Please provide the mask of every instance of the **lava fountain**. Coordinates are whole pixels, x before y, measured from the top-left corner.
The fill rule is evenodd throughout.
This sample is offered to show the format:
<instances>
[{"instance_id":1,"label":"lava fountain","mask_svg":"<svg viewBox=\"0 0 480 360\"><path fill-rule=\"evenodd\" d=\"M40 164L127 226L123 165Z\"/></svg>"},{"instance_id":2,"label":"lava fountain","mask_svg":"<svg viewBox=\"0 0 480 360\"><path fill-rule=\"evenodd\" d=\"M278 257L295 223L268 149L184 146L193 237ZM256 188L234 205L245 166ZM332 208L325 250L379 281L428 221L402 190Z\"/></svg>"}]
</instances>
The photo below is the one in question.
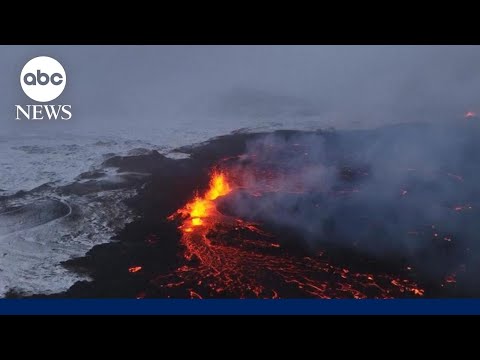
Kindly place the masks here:
<instances>
[{"instance_id":1,"label":"lava fountain","mask_svg":"<svg viewBox=\"0 0 480 360\"><path fill-rule=\"evenodd\" d=\"M231 192L231 187L227 181L226 176L223 172L214 171L210 182L208 191L202 196L196 195L192 201L187 204L184 208L180 209L168 218L172 220L177 216L183 217L183 222L180 228L183 233L205 233L206 230L214 224L214 219L220 214L216 211L215 200L220 197L226 195Z\"/></svg>"}]
</instances>

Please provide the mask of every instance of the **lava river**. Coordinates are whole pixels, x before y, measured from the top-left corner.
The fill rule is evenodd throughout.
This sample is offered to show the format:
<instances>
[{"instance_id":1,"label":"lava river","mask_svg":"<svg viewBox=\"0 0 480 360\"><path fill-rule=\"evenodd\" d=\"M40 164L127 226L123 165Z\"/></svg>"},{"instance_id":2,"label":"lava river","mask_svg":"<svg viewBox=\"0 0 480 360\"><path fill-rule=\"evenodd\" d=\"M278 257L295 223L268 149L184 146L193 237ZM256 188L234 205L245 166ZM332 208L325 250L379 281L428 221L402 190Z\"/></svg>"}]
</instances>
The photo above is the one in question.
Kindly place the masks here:
<instances>
[{"instance_id":1,"label":"lava river","mask_svg":"<svg viewBox=\"0 0 480 360\"><path fill-rule=\"evenodd\" d=\"M167 297L187 297L196 298L221 297L244 298L275 298L298 297L331 298L390 298L410 296L421 296L425 293L415 282L388 274L376 274L355 272L343 267L330 264L321 253L311 256L303 256L290 253L275 241L275 236L264 232L258 224L223 214L217 209L217 202L221 197L226 196L240 186L229 179L227 171L216 170L212 172L209 188L202 194L196 194L190 202L170 216L169 220L178 221L183 251L181 255L181 265L171 274L158 277L154 281L155 285L163 291Z\"/></svg>"}]
</instances>

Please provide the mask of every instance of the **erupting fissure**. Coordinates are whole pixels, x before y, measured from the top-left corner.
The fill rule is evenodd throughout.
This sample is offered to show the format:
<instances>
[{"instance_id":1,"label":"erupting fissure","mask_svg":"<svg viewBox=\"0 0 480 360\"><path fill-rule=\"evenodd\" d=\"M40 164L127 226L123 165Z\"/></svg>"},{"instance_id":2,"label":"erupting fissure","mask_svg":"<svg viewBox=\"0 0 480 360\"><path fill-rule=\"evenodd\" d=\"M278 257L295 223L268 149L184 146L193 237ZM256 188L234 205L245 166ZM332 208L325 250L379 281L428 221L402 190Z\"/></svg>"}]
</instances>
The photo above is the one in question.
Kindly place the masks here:
<instances>
[{"instance_id":1,"label":"erupting fissure","mask_svg":"<svg viewBox=\"0 0 480 360\"><path fill-rule=\"evenodd\" d=\"M205 230L209 225L213 225L212 221L216 214L216 207L214 201L218 198L226 195L232 190L227 180L225 174L221 172L217 171L213 172L208 191L202 196L196 195L192 201L187 204L184 208L180 209L168 218L172 221L176 216L180 215L184 220L180 228L185 233L193 233L195 227L205 227L201 230L196 229L196 232Z\"/></svg>"},{"instance_id":2,"label":"erupting fissure","mask_svg":"<svg viewBox=\"0 0 480 360\"><path fill-rule=\"evenodd\" d=\"M239 184L233 184L225 170L213 170L208 188L203 195L197 193L191 201L167 218L180 221L179 229L182 234L181 241L184 251L182 255L184 263L171 274L159 276L154 283L165 291L167 296L198 298L206 297L269 298L296 296L324 298L338 298L342 297L363 298L367 297L382 298L389 298L406 294L420 296L424 293L415 283L384 274L357 273L344 268L332 265L322 257L323 253L313 256L302 256L290 254L268 234L261 230L257 224L222 214L217 208L217 200L238 188L245 188Z\"/></svg>"}]
</instances>

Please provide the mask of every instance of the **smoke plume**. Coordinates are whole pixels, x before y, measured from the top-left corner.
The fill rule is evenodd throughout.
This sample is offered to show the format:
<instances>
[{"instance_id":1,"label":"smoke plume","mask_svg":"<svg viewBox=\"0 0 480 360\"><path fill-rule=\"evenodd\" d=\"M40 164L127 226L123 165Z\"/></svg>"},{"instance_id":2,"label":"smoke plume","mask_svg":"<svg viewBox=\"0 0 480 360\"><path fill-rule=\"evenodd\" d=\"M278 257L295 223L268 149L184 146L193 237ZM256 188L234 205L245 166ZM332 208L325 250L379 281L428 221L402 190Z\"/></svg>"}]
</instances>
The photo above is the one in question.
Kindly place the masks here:
<instances>
[{"instance_id":1,"label":"smoke plume","mask_svg":"<svg viewBox=\"0 0 480 360\"><path fill-rule=\"evenodd\" d=\"M372 130L305 133L283 132L267 135L248 144L248 150L232 171L244 186L226 199L227 207L238 215L296 233L293 239L312 250L329 245L349 249L380 258L396 257L410 262L415 261L428 270L448 268L451 264L475 259L470 254L477 246L474 241L480 229L476 222L478 198L478 174L477 166L480 152L477 143L479 133L477 125L466 120L458 123L437 125L415 124L393 126Z\"/></svg>"}]
</instances>

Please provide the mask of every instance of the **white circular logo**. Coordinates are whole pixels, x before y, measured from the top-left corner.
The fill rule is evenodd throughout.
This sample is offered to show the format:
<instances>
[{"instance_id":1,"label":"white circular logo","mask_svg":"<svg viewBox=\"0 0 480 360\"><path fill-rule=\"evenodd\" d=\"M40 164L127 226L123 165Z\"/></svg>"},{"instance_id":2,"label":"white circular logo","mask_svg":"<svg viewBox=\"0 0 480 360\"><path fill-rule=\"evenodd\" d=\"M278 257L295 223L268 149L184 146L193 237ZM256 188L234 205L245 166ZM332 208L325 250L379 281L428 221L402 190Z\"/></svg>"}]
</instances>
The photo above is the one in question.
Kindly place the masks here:
<instances>
[{"instance_id":1,"label":"white circular logo","mask_svg":"<svg viewBox=\"0 0 480 360\"><path fill-rule=\"evenodd\" d=\"M56 60L47 56L40 56L32 59L26 63L22 70L20 77L21 86L26 95L36 102L48 102L57 98L64 90L66 83L66 74L62 65Z\"/></svg>"}]
</instances>

